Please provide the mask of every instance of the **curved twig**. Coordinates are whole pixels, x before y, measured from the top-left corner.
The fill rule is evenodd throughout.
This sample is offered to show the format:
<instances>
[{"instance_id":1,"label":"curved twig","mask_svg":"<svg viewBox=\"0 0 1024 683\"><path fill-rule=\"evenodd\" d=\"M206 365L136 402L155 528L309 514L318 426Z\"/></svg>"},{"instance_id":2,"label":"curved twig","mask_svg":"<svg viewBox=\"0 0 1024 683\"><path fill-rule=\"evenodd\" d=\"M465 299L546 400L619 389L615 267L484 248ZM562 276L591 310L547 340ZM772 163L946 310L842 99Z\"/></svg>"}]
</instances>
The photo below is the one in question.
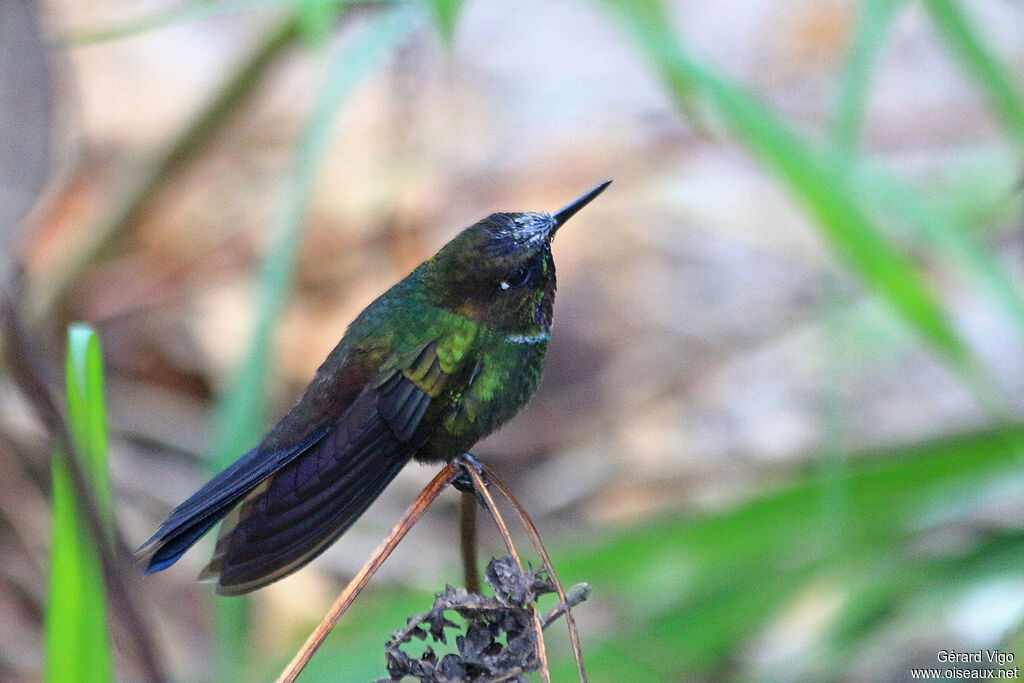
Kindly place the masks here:
<instances>
[{"instance_id":1,"label":"curved twig","mask_svg":"<svg viewBox=\"0 0 1024 683\"><path fill-rule=\"evenodd\" d=\"M509 553L515 560L518 566L522 569L522 562L515 548L508 528L492 496L477 467L483 467L477 461L467 454L462 454L453 461L467 473L473 482L474 489L486 506L496 525Z\"/></svg>"},{"instance_id":2,"label":"curved twig","mask_svg":"<svg viewBox=\"0 0 1024 683\"><path fill-rule=\"evenodd\" d=\"M515 548L508 528L498 509L495 501L481 475L481 471L488 471L483 465L467 454L462 454L455 460L469 476L473 482L474 488L487 507L495 523L510 554L515 560L521 571L522 563ZM540 617L535 605L530 607L537 635L537 650L538 658L541 664L540 671L543 679L546 683L550 683L550 673L547 660ZM559 592L560 599L565 601L564 592L553 577ZM566 618L572 618L567 610Z\"/></svg>"},{"instance_id":3,"label":"curved twig","mask_svg":"<svg viewBox=\"0 0 1024 683\"><path fill-rule=\"evenodd\" d=\"M509 488L498 478L491 469L481 465L488 480L505 498L515 510L540 557L549 576L554 584L561 603L565 606L565 617L571 643L577 663L581 681L587 683L587 679L582 656L581 642L577 626L571 611L570 602L560 581L557 576L549 555L543 543L537 528L523 507L514 496Z\"/></svg>"},{"instance_id":4,"label":"curved twig","mask_svg":"<svg viewBox=\"0 0 1024 683\"><path fill-rule=\"evenodd\" d=\"M454 464L447 464L422 491L360 571L345 588L322 620L277 679L277 683L292 683L305 667L313 655L370 579L443 490L448 486L458 473L458 466Z\"/></svg>"}]
</instances>

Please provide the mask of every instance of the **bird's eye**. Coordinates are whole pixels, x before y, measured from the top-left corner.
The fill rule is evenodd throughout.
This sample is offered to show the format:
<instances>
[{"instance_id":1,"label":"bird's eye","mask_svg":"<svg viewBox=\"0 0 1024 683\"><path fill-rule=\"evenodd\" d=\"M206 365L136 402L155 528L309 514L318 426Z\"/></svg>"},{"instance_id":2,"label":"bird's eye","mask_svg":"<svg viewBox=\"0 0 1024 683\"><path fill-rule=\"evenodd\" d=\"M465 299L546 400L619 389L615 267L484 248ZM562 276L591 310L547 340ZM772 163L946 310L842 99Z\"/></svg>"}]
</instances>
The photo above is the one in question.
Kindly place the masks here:
<instances>
[{"instance_id":1,"label":"bird's eye","mask_svg":"<svg viewBox=\"0 0 1024 683\"><path fill-rule=\"evenodd\" d=\"M531 274L529 269L523 265L513 273L505 280L500 283L501 289L506 290L512 287L521 287L525 285L529 282Z\"/></svg>"}]
</instances>

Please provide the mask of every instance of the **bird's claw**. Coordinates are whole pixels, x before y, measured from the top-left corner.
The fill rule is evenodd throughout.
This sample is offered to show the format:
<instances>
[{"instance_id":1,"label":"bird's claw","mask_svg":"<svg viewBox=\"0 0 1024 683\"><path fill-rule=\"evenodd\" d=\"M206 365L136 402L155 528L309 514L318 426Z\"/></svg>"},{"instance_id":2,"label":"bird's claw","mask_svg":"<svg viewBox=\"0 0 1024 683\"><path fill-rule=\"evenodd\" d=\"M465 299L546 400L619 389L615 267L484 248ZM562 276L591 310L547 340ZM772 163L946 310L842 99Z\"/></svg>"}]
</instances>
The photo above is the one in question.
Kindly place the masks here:
<instances>
[{"instance_id":1,"label":"bird's claw","mask_svg":"<svg viewBox=\"0 0 1024 683\"><path fill-rule=\"evenodd\" d=\"M476 488L474 479L466 469L468 467L475 469L486 487L487 483L483 471L483 465L473 456L469 453L464 453L456 459L461 467L459 472L452 481L452 485L458 490L465 493L476 493Z\"/></svg>"}]
</instances>

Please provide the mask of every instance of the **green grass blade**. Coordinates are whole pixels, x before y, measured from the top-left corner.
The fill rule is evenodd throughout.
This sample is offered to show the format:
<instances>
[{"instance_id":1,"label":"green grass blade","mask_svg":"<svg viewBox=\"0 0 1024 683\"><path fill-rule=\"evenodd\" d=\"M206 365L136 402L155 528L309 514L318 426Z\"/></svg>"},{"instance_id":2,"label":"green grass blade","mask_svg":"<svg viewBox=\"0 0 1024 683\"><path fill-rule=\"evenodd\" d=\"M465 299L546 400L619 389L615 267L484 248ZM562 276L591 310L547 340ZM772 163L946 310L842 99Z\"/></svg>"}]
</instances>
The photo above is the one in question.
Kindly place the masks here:
<instances>
[{"instance_id":1,"label":"green grass blade","mask_svg":"<svg viewBox=\"0 0 1024 683\"><path fill-rule=\"evenodd\" d=\"M267 407L265 399L271 362L272 334L285 304L304 230L304 224L317 175L337 113L348 96L367 75L397 48L419 23L419 13L402 8L382 13L362 35L344 46L333 59L318 100L300 139L280 210L273 226L273 238L257 278L259 313L245 357L234 380L219 399L212 451L212 464L217 469L223 468L255 444L264 431ZM222 672L225 678L241 676L244 668L247 623L246 600L235 597L229 601L217 600L218 642L226 671Z\"/></svg>"},{"instance_id":2,"label":"green grass blade","mask_svg":"<svg viewBox=\"0 0 1024 683\"><path fill-rule=\"evenodd\" d=\"M1024 98L1019 85L988 50L965 14L958 0L926 0L925 5L934 24L953 55L976 82L989 96L994 107L1014 136L1019 140L1024 139Z\"/></svg>"},{"instance_id":3,"label":"green grass blade","mask_svg":"<svg viewBox=\"0 0 1024 683\"><path fill-rule=\"evenodd\" d=\"M861 132L869 84L894 16L905 0L863 0L860 5L861 9L857 32L854 39L848 62L839 87L832 136L834 152L839 162L843 164L855 155Z\"/></svg>"},{"instance_id":4,"label":"green grass blade","mask_svg":"<svg viewBox=\"0 0 1024 683\"><path fill-rule=\"evenodd\" d=\"M446 43L450 45L454 38L455 29L459 12L463 3L462 0L430 0L436 27Z\"/></svg>"},{"instance_id":5,"label":"green grass blade","mask_svg":"<svg viewBox=\"0 0 1024 683\"><path fill-rule=\"evenodd\" d=\"M730 133L782 183L811 216L826 242L883 302L947 360L991 412L1002 416L1008 412L1005 399L988 373L952 327L941 304L914 262L887 240L866 213L846 181L845 173L812 149L750 93L711 72L688 55L678 41L662 4L656 0L637 1L609 0L604 1L631 33L637 45L660 75L670 95L683 107L693 92L710 107Z\"/></svg>"},{"instance_id":6,"label":"green grass blade","mask_svg":"<svg viewBox=\"0 0 1024 683\"><path fill-rule=\"evenodd\" d=\"M874 637L893 619L906 619L917 609L929 607L937 618L971 587L1002 579L1010 579L1019 584L1024 577L1024 536L1018 532L995 532L960 552L936 554L914 553L889 554L872 558L872 563L860 562L872 566L862 577L851 576L844 607L838 614L827 635L827 648L838 655L851 652L856 646Z\"/></svg>"},{"instance_id":7,"label":"green grass blade","mask_svg":"<svg viewBox=\"0 0 1024 683\"><path fill-rule=\"evenodd\" d=\"M846 328L841 326L835 313L840 306L842 297L836 282L830 280L821 307L821 317L826 330L823 352L824 369L828 376L819 392L821 435L821 451L818 461L818 475L822 484L821 515L831 526L830 543L844 545L849 521L849 511L846 506L847 494L843 479L847 465L847 410L840 389L844 384L849 354L838 348L850 340ZM831 155L840 172L849 173L858 154L870 84L893 19L905 0L860 0L856 30L847 63L838 85L831 135Z\"/></svg>"},{"instance_id":8,"label":"green grass blade","mask_svg":"<svg viewBox=\"0 0 1024 683\"><path fill-rule=\"evenodd\" d=\"M853 181L865 205L872 206L879 212L902 221L931 243L935 249L944 253L963 271L969 281L974 284L1006 314L1007 318L1016 328L1019 335L1024 339L1024 299L1008 270L983 242L978 230L959 222L951 212L943 210L922 198L918 192L886 171L883 167L864 163L854 174Z\"/></svg>"},{"instance_id":9,"label":"green grass blade","mask_svg":"<svg viewBox=\"0 0 1024 683\"><path fill-rule=\"evenodd\" d=\"M351 4L352 0L292 0L298 3L298 17L300 32L307 46L312 47L319 47L323 45L341 10L347 5Z\"/></svg>"},{"instance_id":10,"label":"green grass blade","mask_svg":"<svg viewBox=\"0 0 1024 683\"><path fill-rule=\"evenodd\" d=\"M45 680L55 683L105 681L114 680L110 657L104 596L104 585L96 550L81 521L67 468L59 457L54 457L52 471L54 496L50 583L46 616Z\"/></svg>"},{"instance_id":11,"label":"green grass blade","mask_svg":"<svg viewBox=\"0 0 1024 683\"><path fill-rule=\"evenodd\" d=\"M46 681L65 683L75 681L96 682L113 680L102 571L95 543L83 521L64 458L69 456L57 453L53 460L53 494L54 498L51 571L46 621ZM107 440L103 394L102 365L98 339L90 328L80 325L71 325L68 337L66 394L70 435L83 469L93 488L100 511L108 525L112 523L112 498L107 462Z\"/></svg>"},{"instance_id":12,"label":"green grass blade","mask_svg":"<svg viewBox=\"0 0 1024 683\"><path fill-rule=\"evenodd\" d=\"M83 454L83 470L90 476L99 511L106 519L108 523L112 523L112 494L108 468L108 444L105 409L103 397L103 370L99 339L94 330L90 326L82 324L71 324L68 333L67 381L68 419L73 442L78 452Z\"/></svg>"}]
</instances>

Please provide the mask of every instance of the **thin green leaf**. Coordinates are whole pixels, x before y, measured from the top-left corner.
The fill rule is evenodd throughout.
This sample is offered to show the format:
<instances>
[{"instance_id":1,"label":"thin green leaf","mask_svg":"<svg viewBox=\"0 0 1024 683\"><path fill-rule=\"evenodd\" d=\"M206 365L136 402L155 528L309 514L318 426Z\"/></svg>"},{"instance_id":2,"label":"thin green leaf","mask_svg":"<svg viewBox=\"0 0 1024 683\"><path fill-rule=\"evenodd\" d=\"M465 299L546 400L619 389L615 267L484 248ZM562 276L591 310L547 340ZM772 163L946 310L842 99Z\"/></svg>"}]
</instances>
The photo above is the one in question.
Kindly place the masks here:
<instances>
[{"instance_id":1,"label":"thin green leaf","mask_svg":"<svg viewBox=\"0 0 1024 683\"><path fill-rule=\"evenodd\" d=\"M1015 137L1019 140L1024 139L1024 98L1020 86L989 51L964 12L958 0L926 0L925 5L933 22L952 53L968 73L987 94L996 110Z\"/></svg>"},{"instance_id":2,"label":"thin green leaf","mask_svg":"<svg viewBox=\"0 0 1024 683\"><path fill-rule=\"evenodd\" d=\"M435 23L440 34L447 44L451 44L454 39L454 34L459 12L463 3L463 0L430 0L430 4L432 8Z\"/></svg>"},{"instance_id":3,"label":"thin green leaf","mask_svg":"<svg viewBox=\"0 0 1024 683\"><path fill-rule=\"evenodd\" d=\"M876 208L878 214L898 218L948 256L965 271L970 281L979 283L984 291L1007 315L1024 339L1024 302L1008 272L983 242L979 231L956 219L953 214L923 200L915 190L880 166L872 164L866 168L858 168L853 179L862 205ZM858 30L847 67L841 82L832 138L836 163L843 167L853 167L870 77L896 11L903 5L904 0L864 0ZM964 18L955 16L952 24ZM956 16L959 11L949 6Z\"/></svg>"},{"instance_id":4,"label":"thin green leaf","mask_svg":"<svg viewBox=\"0 0 1024 683\"><path fill-rule=\"evenodd\" d=\"M860 136L869 84L894 16L905 0L863 0L860 5L861 10L857 33L854 39L849 60L840 83L832 135L834 151L841 164L854 155Z\"/></svg>"},{"instance_id":5,"label":"thin green leaf","mask_svg":"<svg viewBox=\"0 0 1024 683\"><path fill-rule=\"evenodd\" d=\"M113 680L102 573L95 541L83 521L64 458L73 456L57 453L53 459L53 495L54 499L51 571L46 623L46 680L64 683L70 681L96 682ZM73 324L69 329L67 360L67 398L70 435L84 472L90 480L100 510L109 526L112 522L110 481L107 466L107 439L103 398L102 365L97 336L89 327Z\"/></svg>"},{"instance_id":6,"label":"thin green leaf","mask_svg":"<svg viewBox=\"0 0 1024 683\"><path fill-rule=\"evenodd\" d=\"M926 201L911 187L894 176L879 165L865 164L854 173L852 180L863 203L874 208L878 212L903 221L931 243L938 250L944 253L1002 310L1016 327L1019 335L1024 339L1024 301L1011 275L983 241L979 230L958 221L952 212L943 210Z\"/></svg>"},{"instance_id":7,"label":"thin green leaf","mask_svg":"<svg viewBox=\"0 0 1024 683\"><path fill-rule=\"evenodd\" d=\"M295 0L298 4L298 15L300 31L307 46L312 47L319 47L323 45L328 35L330 29L334 24L341 9L352 2L352 0Z\"/></svg>"},{"instance_id":8,"label":"thin green leaf","mask_svg":"<svg viewBox=\"0 0 1024 683\"><path fill-rule=\"evenodd\" d=\"M870 568L861 579L846 583L853 588L847 593L844 606L829 629L829 648L848 657L857 655L851 648L875 636L893 619L908 618L915 612L930 612L932 618L938 618L971 587L1009 577L1020 583L1024 577L1024 535L1014 532L993 534L982 538L977 545L965 547L962 552L884 554L870 559L858 558L860 564Z\"/></svg>"},{"instance_id":9,"label":"thin green leaf","mask_svg":"<svg viewBox=\"0 0 1024 683\"><path fill-rule=\"evenodd\" d=\"M660 75L670 94L682 105L693 92L709 105L733 136L783 184L812 217L823 237L856 274L903 320L946 358L990 411L1000 415L1007 414L1006 401L987 372L952 327L940 303L913 261L890 244L870 219L848 185L843 172L794 133L751 94L708 70L686 54L673 31L667 14L659 1L606 0Z\"/></svg>"},{"instance_id":10,"label":"thin green leaf","mask_svg":"<svg viewBox=\"0 0 1024 683\"><path fill-rule=\"evenodd\" d=\"M68 421L74 445L83 460L84 472L90 476L100 513L106 517L109 523L112 519L112 495L108 467L108 442L103 394L103 369L98 336L90 326L82 324L71 324L68 331L67 378Z\"/></svg>"}]
</instances>

